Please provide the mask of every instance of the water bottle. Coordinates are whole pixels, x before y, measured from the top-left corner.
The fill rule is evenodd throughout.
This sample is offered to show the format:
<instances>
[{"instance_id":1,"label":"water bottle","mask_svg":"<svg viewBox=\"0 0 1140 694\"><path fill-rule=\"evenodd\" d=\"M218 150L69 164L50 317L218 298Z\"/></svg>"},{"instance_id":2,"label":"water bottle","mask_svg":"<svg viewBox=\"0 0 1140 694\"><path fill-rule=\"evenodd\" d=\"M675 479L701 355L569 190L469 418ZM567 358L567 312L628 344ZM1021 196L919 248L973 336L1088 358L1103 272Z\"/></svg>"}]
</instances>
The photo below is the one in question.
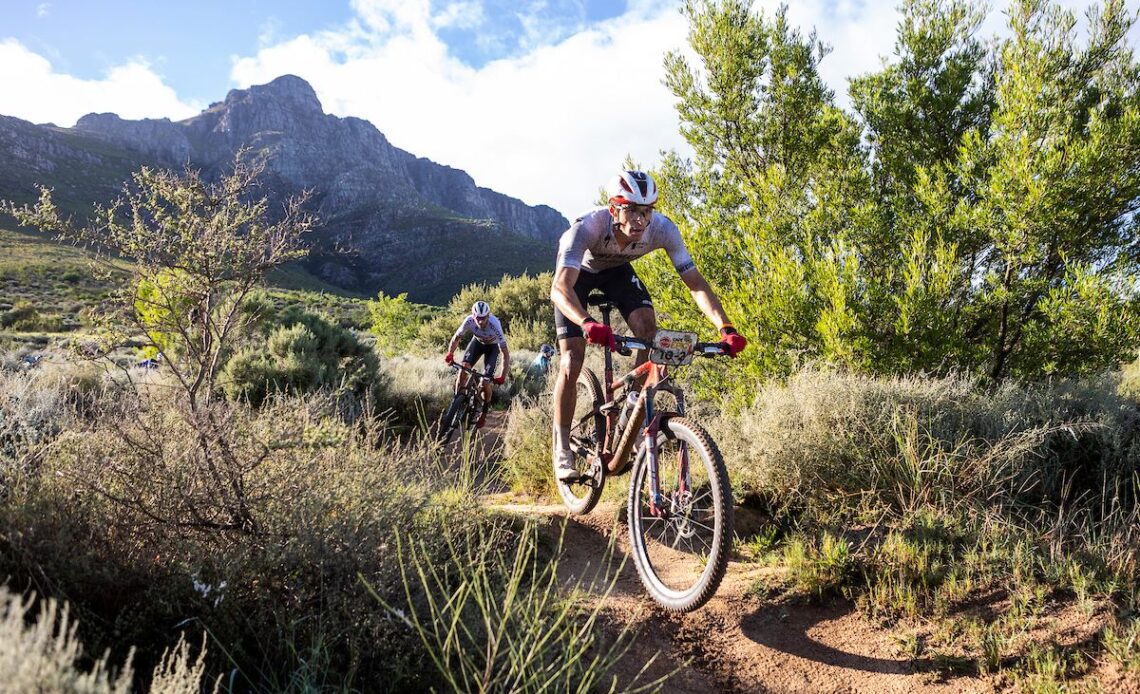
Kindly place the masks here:
<instances>
[{"instance_id":1,"label":"water bottle","mask_svg":"<svg viewBox=\"0 0 1140 694\"><path fill-rule=\"evenodd\" d=\"M639 391L631 390L627 396L625 404L620 413L617 424L617 431L622 432L631 414L638 403Z\"/></svg>"}]
</instances>

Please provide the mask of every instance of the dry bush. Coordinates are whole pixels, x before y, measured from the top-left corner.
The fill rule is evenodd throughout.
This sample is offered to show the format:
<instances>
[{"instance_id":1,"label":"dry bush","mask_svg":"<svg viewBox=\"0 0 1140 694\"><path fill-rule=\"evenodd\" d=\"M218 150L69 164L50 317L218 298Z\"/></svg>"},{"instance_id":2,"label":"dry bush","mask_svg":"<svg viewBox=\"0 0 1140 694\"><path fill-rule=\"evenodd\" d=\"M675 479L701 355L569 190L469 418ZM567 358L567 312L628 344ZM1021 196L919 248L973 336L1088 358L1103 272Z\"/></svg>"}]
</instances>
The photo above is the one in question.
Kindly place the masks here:
<instances>
[{"instance_id":1,"label":"dry bush","mask_svg":"<svg viewBox=\"0 0 1140 694\"><path fill-rule=\"evenodd\" d=\"M454 372L449 369L443 361L442 350L438 356L424 357L408 355L390 358L381 362L381 371L389 376L389 384L380 409L411 410L421 409L428 415L441 413L450 401L454 388Z\"/></svg>"},{"instance_id":2,"label":"dry bush","mask_svg":"<svg viewBox=\"0 0 1140 694\"><path fill-rule=\"evenodd\" d=\"M552 444L552 415L548 401L538 402L519 398L512 405L504 438L506 455L501 468L503 480L512 490L545 498L557 498L557 490L554 483L551 448Z\"/></svg>"},{"instance_id":3,"label":"dry bush","mask_svg":"<svg viewBox=\"0 0 1140 694\"><path fill-rule=\"evenodd\" d=\"M752 404L736 416L721 416L713 426L723 448L734 452L728 460L735 486L745 492L761 492L791 504L896 489L901 485L929 485L951 494L953 500L989 501L992 496L1032 502L1063 503L1130 476L1140 462L1136 408L1116 394L1114 380L1059 381L1032 385L1008 384L991 393L965 377L912 377L880 378L809 369L781 384L773 383L763 387Z\"/></svg>"},{"instance_id":4,"label":"dry bush","mask_svg":"<svg viewBox=\"0 0 1140 694\"><path fill-rule=\"evenodd\" d=\"M384 590L397 585L398 561L392 540L397 529L433 547L451 531L480 521L470 510L470 494L444 475L445 464L429 446L393 441L381 420L362 419L350 426L333 416L335 402L318 396L275 399L259 411L218 401L209 412L194 411L160 387L106 404L104 416L61 434L44 457L39 484L0 509L0 535L7 539L0 570L47 594L66 594L84 619L84 641L99 650L137 644L144 671L155 665L162 646L172 646L170 624L208 631L221 648L211 650L209 672L237 671L244 686L279 691L294 681L350 687L352 682L420 682L419 646L369 599L360 579Z\"/></svg>"},{"instance_id":5,"label":"dry bush","mask_svg":"<svg viewBox=\"0 0 1140 694\"><path fill-rule=\"evenodd\" d=\"M88 365L51 365L50 367L22 368L11 370L0 369L0 486L7 495L14 488L32 480L44 448L66 430L75 426L99 396L104 386L104 379Z\"/></svg>"},{"instance_id":6,"label":"dry bush","mask_svg":"<svg viewBox=\"0 0 1140 694\"><path fill-rule=\"evenodd\" d=\"M125 694L132 691L133 668L129 654L122 669L116 674L105 656L84 667L84 649L76 635L78 624L72 620L67 605L62 607L53 599L41 600L34 621L29 618L35 599L13 595L0 586L0 609L4 610L0 624L0 680L8 692L82 692L88 694ZM164 652L151 678L150 694L196 694L203 691L205 647L192 661L188 643L181 638L175 647ZM215 681L214 692L219 691L220 679Z\"/></svg>"}]
</instances>

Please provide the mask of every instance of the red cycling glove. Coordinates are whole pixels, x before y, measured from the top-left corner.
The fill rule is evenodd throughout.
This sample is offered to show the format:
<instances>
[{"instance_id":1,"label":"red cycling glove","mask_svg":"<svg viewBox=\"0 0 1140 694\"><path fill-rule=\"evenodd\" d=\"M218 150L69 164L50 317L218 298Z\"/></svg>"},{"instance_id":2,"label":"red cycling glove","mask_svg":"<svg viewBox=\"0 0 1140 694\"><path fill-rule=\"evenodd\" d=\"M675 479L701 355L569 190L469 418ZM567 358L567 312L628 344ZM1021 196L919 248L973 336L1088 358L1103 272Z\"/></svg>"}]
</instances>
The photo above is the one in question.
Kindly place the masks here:
<instances>
[{"instance_id":1,"label":"red cycling glove","mask_svg":"<svg viewBox=\"0 0 1140 694\"><path fill-rule=\"evenodd\" d=\"M506 379L506 375L503 375L496 377L493 379L494 383L498 385L502 385L505 381Z\"/></svg>"},{"instance_id":2,"label":"red cycling glove","mask_svg":"<svg viewBox=\"0 0 1140 694\"><path fill-rule=\"evenodd\" d=\"M445 363L449 364L449 365L453 363L454 361L454 356L452 352L450 352L445 355L444 359Z\"/></svg>"},{"instance_id":3,"label":"red cycling glove","mask_svg":"<svg viewBox=\"0 0 1140 694\"><path fill-rule=\"evenodd\" d=\"M745 348L748 341L731 326L725 326L720 329L722 338L721 342L724 344L729 356L734 357Z\"/></svg>"},{"instance_id":4,"label":"red cycling glove","mask_svg":"<svg viewBox=\"0 0 1140 694\"><path fill-rule=\"evenodd\" d=\"M610 327L600 323L591 318L587 318L581 325L588 343L607 346L610 350L617 350L616 340Z\"/></svg>"}]
</instances>

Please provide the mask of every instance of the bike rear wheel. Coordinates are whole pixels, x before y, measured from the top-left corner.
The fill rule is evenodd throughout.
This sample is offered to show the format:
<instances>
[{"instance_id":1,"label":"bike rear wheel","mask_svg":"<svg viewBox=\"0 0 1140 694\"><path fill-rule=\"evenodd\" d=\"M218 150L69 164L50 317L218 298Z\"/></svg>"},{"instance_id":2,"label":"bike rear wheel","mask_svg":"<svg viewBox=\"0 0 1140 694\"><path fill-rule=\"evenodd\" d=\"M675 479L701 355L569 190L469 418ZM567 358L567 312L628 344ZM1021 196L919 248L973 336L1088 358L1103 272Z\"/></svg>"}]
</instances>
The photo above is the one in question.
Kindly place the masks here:
<instances>
[{"instance_id":1,"label":"bike rear wheel","mask_svg":"<svg viewBox=\"0 0 1140 694\"><path fill-rule=\"evenodd\" d=\"M563 482L556 479L557 488L565 504L573 515L586 515L598 504L604 487L605 465L590 466L590 457L597 455L603 445L605 433L605 418L597 412L604 403L603 390L597 377L590 369L582 368L576 383L576 404L570 431L572 446L576 450L574 458L575 466L583 476L579 481Z\"/></svg>"},{"instance_id":2,"label":"bike rear wheel","mask_svg":"<svg viewBox=\"0 0 1140 694\"><path fill-rule=\"evenodd\" d=\"M650 467L643 448L637 460L629 492L628 511L631 551L639 576L652 597L668 611L687 612L699 608L714 594L725 574L732 542L733 530L731 489L722 456L709 434L699 424L678 415L665 414L656 441L662 512L655 513L651 507ZM684 476L685 458L689 474Z\"/></svg>"}]
</instances>

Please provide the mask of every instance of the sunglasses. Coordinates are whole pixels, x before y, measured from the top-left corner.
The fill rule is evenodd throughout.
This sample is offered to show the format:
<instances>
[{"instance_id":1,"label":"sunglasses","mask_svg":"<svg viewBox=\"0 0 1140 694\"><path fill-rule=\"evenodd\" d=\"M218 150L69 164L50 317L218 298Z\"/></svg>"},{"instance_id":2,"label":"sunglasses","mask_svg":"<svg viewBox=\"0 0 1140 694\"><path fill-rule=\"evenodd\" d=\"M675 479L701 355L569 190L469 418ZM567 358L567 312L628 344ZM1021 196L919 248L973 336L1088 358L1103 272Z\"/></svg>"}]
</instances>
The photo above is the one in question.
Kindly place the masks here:
<instances>
[{"instance_id":1,"label":"sunglasses","mask_svg":"<svg viewBox=\"0 0 1140 694\"><path fill-rule=\"evenodd\" d=\"M615 205L615 208L620 211L625 211L627 216L634 216L649 217L653 211L653 206L647 205L640 205L627 204L623 205Z\"/></svg>"}]
</instances>

